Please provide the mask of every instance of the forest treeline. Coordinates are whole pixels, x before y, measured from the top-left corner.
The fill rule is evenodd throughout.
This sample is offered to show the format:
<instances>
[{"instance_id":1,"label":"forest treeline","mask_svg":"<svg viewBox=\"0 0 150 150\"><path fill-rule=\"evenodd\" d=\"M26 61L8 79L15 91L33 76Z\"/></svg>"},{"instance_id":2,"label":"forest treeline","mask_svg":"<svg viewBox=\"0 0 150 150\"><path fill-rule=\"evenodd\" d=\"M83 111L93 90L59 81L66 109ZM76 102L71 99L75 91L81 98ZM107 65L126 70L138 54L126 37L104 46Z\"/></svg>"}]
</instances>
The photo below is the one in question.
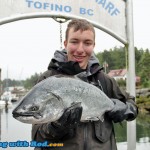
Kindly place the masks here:
<instances>
[{"instance_id":1,"label":"forest treeline","mask_svg":"<svg viewBox=\"0 0 150 150\"><path fill-rule=\"evenodd\" d=\"M126 48L124 47L118 47L120 48L115 47L114 48L109 50L105 50L102 52L97 53L96 55L99 60L99 61L102 66L107 64L106 70L107 74L110 70L119 69L123 69L128 68L128 53ZM135 72L137 77L138 75L141 79L140 86L143 87L150 87L150 50L148 49L137 49L136 47L134 48L135 52Z\"/></svg>"},{"instance_id":2,"label":"forest treeline","mask_svg":"<svg viewBox=\"0 0 150 150\"><path fill-rule=\"evenodd\" d=\"M107 50L105 50L96 54L97 58L98 58L101 65L101 66L106 65L106 70L107 74L110 70L119 69L123 69L127 68L128 64L128 53L125 47L114 47L114 48ZM149 49L137 49L135 46L135 68L136 76L138 76L141 78L140 87L142 88L146 87L150 87L150 53ZM17 86L21 85L28 89L29 89L34 85L35 85L40 74L36 73L35 74L25 80L20 81L8 79L4 79L2 82L3 88L7 87L8 86Z\"/></svg>"}]
</instances>

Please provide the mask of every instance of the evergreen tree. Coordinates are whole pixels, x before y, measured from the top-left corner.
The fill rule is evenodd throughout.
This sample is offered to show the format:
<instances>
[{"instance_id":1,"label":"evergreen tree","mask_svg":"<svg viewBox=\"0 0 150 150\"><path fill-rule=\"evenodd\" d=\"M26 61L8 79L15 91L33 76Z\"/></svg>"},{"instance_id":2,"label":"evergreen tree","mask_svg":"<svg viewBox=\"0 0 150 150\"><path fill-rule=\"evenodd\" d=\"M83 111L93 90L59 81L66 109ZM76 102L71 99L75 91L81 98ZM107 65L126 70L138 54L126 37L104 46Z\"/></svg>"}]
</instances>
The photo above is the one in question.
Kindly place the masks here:
<instances>
[{"instance_id":1,"label":"evergreen tree","mask_svg":"<svg viewBox=\"0 0 150 150\"><path fill-rule=\"evenodd\" d=\"M146 50L143 54L138 64L139 69L139 71L140 69L139 74L141 78L141 81L144 87L150 87L150 53L148 49L146 49Z\"/></svg>"},{"instance_id":2,"label":"evergreen tree","mask_svg":"<svg viewBox=\"0 0 150 150\"><path fill-rule=\"evenodd\" d=\"M125 47L118 47L120 48L115 47L114 48L109 50L105 50L102 52L97 53L96 55L99 60L100 64L102 64L106 61L108 64L108 66L107 71L117 69L122 69L126 68L127 60L128 62L126 55L126 51ZM141 77L141 85L144 87L150 87L150 64L150 51L148 49L144 50L142 48L138 50L135 46L135 67L136 75Z\"/></svg>"}]
</instances>

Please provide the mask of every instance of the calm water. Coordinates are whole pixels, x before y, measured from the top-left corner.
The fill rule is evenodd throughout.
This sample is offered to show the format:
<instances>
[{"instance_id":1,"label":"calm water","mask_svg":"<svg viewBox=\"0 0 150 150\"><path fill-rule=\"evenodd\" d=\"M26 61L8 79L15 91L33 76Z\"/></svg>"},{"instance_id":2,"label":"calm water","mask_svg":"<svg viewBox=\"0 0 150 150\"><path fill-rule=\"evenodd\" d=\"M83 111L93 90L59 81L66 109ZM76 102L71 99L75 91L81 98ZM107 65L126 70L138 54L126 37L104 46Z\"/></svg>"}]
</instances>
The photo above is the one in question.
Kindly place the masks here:
<instances>
[{"instance_id":1,"label":"calm water","mask_svg":"<svg viewBox=\"0 0 150 150\"><path fill-rule=\"evenodd\" d=\"M17 104L13 103L13 106L9 108L1 108L0 111L0 149L14 150L18 149L19 150L23 149L24 150L32 150L34 149L28 146L26 147L12 147L8 145L7 148L1 148L2 146L2 142L8 142L8 144L17 144L17 141L25 141L27 142L25 143L30 145L31 137L31 125L22 123L18 121L12 117L12 110L15 106ZM136 150L150 150L150 115L144 116L139 115L139 116L136 121L137 127L137 137ZM117 143L118 147L118 150L127 150L126 135L126 122L124 122L122 127L120 124L116 124L115 126ZM6 144L4 143L3 143L4 145Z\"/></svg>"}]
</instances>

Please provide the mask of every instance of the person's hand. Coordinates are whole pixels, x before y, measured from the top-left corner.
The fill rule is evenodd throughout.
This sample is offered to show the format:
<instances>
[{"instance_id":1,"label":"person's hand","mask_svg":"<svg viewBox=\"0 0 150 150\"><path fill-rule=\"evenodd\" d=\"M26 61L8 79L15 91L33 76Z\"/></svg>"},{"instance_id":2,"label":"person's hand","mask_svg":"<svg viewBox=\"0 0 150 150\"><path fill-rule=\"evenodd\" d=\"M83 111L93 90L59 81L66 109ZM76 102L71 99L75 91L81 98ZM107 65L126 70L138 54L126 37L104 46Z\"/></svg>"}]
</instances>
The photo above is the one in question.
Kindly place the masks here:
<instances>
[{"instance_id":1,"label":"person's hand","mask_svg":"<svg viewBox=\"0 0 150 150\"><path fill-rule=\"evenodd\" d=\"M127 108L128 108L126 104L117 99L110 99L112 100L114 104L114 108L110 111L108 113L109 118L115 122L115 123L120 122L121 122L126 119L127 119L127 115L126 114Z\"/></svg>"},{"instance_id":2,"label":"person's hand","mask_svg":"<svg viewBox=\"0 0 150 150\"><path fill-rule=\"evenodd\" d=\"M80 121L82 113L82 107L78 107L71 109L69 108L68 107L58 121L51 123L57 127L62 128L73 128L77 126L77 125Z\"/></svg>"},{"instance_id":3,"label":"person's hand","mask_svg":"<svg viewBox=\"0 0 150 150\"><path fill-rule=\"evenodd\" d=\"M48 126L48 134L49 134L54 138L60 138L64 136L66 134L70 132L73 132L73 129L77 126L80 121L82 114L82 107L80 106L71 106L71 107L66 109L63 114L60 118L60 119L54 122L49 123L47 124Z\"/></svg>"},{"instance_id":4,"label":"person's hand","mask_svg":"<svg viewBox=\"0 0 150 150\"><path fill-rule=\"evenodd\" d=\"M108 117L116 123L118 122L122 122L124 120L131 121L135 119L138 114L138 110L137 106L135 106L134 102L131 100L126 101L126 103L124 103L117 99L110 99L112 100L114 104L114 108L110 111L108 113Z\"/></svg>"},{"instance_id":5,"label":"person's hand","mask_svg":"<svg viewBox=\"0 0 150 150\"><path fill-rule=\"evenodd\" d=\"M71 107L66 109L63 114L58 121L52 122L51 125L54 126L60 130L65 130L67 128L75 128L80 121L82 113L82 107L80 106L76 107Z\"/></svg>"}]
</instances>

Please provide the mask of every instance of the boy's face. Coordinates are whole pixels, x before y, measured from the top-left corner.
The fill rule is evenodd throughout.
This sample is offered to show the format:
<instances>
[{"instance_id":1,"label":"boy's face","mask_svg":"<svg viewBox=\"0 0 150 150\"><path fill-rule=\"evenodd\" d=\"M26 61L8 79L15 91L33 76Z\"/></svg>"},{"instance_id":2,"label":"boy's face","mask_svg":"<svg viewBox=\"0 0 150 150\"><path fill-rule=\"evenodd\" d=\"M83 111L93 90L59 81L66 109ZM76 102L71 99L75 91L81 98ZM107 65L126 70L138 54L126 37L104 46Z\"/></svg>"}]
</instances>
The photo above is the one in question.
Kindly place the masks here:
<instances>
[{"instance_id":1,"label":"boy's face","mask_svg":"<svg viewBox=\"0 0 150 150\"><path fill-rule=\"evenodd\" d=\"M83 31L79 30L75 32L74 31L72 27L69 31L68 35L68 39L64 41L64 44L66 51L67 49L68 61L74 61L78 62L80 66L82 69L86 69L88 62L91 56L95 45L95 41L94 34L93 32L89 30Z\"/></svg>"}]
</instances>

